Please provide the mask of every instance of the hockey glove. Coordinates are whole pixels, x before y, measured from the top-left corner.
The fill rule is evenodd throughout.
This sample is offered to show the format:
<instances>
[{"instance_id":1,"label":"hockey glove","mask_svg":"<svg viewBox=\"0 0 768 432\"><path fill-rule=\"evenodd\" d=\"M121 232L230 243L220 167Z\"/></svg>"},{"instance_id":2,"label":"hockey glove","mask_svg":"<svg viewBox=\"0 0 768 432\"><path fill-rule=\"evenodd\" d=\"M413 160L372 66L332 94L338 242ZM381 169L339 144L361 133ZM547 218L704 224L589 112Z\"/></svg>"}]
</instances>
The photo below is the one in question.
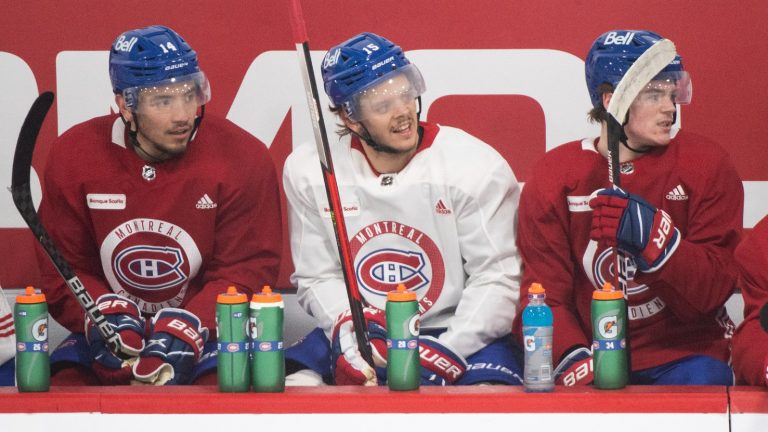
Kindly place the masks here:
<instances>
[{"instance_id":1,"label":"hockey glove","mask_svg":"<svg viewBox=\"0 0 768 432\"><path fill-rule=\"evenodd\" d=\"M579 347L565 356L554 371L555 379L555 383L558 385L570 386L591 384L593 381L593 368L592 353L590 349L583 347Z\"/></svg>"},{"instance_id":2,"label":"hockey glove","mask_svg":"<svg viewBox=\"0 0 768 432\"><path fill-rule=\"evenodd\" d=\"M332 341L332 366L336 385L377 385L376 372L363 358L359 350L352 322L351 312L347 310L338 317L334 326ZM386 367L386 320L384 311L367 306L363 311L367 325L369 341L371 346L374 363L378 367Z\"/></svg>"},{"instance_id":3,"label":"hockey glove","mask_svg":"<svg viewBox=\"0 0 768 432\"><path fill-rule=\"evenodd\" d=\"M145 383L156 385L188 384L192 377L193 371L208 338L208 328L202 327L200 319L192 313L181 309L171 308L164 308L151 319L149 340L132 370L136 380Z\"/></svg>"},{"instance_id":4,"label":"hockey glove","mask_svg":"<svg viewBox=\"0 0 768 432\"><path fill-rule=\"evenodd\" d=\"M419 339L419 350L421 369L421 385L437 385L442 386L454 384L465 372L467 368L467 362L463 357L437 339L431 336L421 336Z\"/></svg>"},{"instance_id":5,"label":"hockey glove","mask_svg":"<svg viewBox=\"0 0 768 432\"><path fill-rule=\"evenodd\" d=\"M94 324L86 314L85 323L85 333L89 348L92 361L92 369L103 385L120 385L129 384L132 377L131 367L144 347L145 323L136 304L128 298L115 294L104 294L97 299L96 303L99 310L118 337L120 351L116 352L103 338Z\"/></svg>"},{"instance_id":6,"label":"hockey glove","mask_svg":"<svg viewBox=\"0 0 768 432\"><path fill-rule=\"evenodd\" d=\"M663 210L657 209L640 197L626 192L620 189L599 189L592 194L588 205L594 210L590 237L597 242L601 240L612 246L616 246L623 251L633 256L639 270L645 272L654 272L664 265L677 248L680 238L679 230L675 227L670 215Z\"/></svg>"}]
</instances>

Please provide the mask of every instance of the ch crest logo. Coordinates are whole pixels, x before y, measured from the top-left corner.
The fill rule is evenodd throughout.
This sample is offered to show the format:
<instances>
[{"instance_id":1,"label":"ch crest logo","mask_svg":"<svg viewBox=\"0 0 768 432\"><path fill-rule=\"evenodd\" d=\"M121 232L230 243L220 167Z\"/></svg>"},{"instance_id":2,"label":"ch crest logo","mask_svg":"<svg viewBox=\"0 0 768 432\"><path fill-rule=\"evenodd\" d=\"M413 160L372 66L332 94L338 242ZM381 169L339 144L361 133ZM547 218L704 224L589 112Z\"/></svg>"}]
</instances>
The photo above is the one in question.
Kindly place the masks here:
<instances>
[{"instance_id":1,"label":"ch crest logo","mask_svg":"<svg viewBox=\"0 0 768 432\"><path fill-rule=\"evenodd\" d=\"M417 252L388 249L374 251L365 257L357 264L357 274L365 286L384 295L395 288L400 284L404 284L408 290L415 290L427 284L429 280L422 271L426 265L423 255Z\"/></svg>"},{"instance_id":2,"label":"ch crest logo","mask_svg":"<svg viewBox=\"0 0 768 432\"><path fill-rule=\"evenodd\" d=\"M116 256L115 263L115 272L120 280L127 285L144 290L160 290L175 286L186 280L187 276L182 269L184 262L182 251L177 248L145 246L135 246L126 249Z\"/></svg>"}]
</instances>

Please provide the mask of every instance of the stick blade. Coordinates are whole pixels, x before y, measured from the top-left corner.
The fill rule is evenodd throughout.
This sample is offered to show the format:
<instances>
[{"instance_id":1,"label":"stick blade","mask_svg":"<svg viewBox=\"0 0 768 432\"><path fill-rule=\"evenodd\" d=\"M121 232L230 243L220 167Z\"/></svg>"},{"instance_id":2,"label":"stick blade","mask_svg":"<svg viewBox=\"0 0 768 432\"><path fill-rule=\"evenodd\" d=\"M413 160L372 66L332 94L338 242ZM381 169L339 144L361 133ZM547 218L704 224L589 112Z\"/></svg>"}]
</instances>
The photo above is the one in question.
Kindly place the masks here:
<instances>
[{"instance_id":1,"label":"stick blade","mask_svg":"<svg viewBox=\"0 0 768 432\"><path fill-rule=\"evenodd\" d=\"M22 125L17 142L13 161L12 172L12 191L17 189L17 187L30 182L30 168L32 163L32 159L37 137L47 114L53 102L54 94L47 90L38 96L31 107Z\"/></svg>"},{"instance_id":2,"label":"stick blade","mask_svg":"<svg viewBox=\"0 0 768 432\"><path fill-rule=\"evenodd\" d=\"M636 97L645 86L668 65L672 62L677 54L675 44L667 39L662 39L645 51L626 72L617 86L609 103L607 110L621 125L629 108Z\"/></svg>"}]
</instances>

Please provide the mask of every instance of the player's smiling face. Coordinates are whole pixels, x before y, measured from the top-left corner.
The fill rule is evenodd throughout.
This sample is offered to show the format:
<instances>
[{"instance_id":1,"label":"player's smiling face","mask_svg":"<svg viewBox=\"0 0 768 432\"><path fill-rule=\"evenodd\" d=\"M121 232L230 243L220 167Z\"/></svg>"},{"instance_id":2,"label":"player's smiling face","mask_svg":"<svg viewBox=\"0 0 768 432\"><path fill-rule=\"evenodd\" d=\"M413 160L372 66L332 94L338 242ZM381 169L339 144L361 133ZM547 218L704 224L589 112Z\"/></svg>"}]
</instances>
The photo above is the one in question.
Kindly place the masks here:
<instances>
[{"instance_id":1,"label":"player's smiling face","mask_svg":"<svg viewBox=\"0 0 768 432\"><path fill-rule=\"evenodd\" d=\"M359 107L361 120L356 124L352 124L353 130L360 135L364 136L363 125L373 140L380 145L386 147L393 153L409 153L415 150L418 144L418 126L416 94L405 74L400 74L380 84L359 99Z\"/></svg>"},{"instance_id":2,"label":"player's smiling face","mask_svg":"<svg viewBox=\"0 0 768 432\"><path fill-rule=\"evenodd\" d=\"M635 99L630 107L628 123L624 127L630 147L637 149L661 146L666 146L671 140L671 130L674 122L676 90L675 85L664 81L654 81L649 84Z\"/></svg>"}]
</instances>

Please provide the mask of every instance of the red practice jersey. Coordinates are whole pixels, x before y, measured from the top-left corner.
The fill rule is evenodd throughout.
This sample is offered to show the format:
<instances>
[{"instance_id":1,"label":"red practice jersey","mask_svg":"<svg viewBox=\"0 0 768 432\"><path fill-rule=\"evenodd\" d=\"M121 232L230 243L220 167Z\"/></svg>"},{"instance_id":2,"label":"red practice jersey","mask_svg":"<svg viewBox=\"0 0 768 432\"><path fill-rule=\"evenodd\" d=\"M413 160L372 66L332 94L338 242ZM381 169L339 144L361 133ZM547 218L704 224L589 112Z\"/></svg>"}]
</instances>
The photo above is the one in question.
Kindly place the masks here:
<instances>
[{"instance_id":1,"label":"red practice jersey","mask_svg":"<svg viewBox=\"0 0 768 432\"><path fill-rule=\"evenodd\" d=\"M766 360L768 360L768 335L761 327L759 320L760 309L768 302L768 217L764 217L750 232L737 248L735 253L741 272L742 277L739 285L741 289L744 301L744 320L736 331L733 342L733 366L736 373L737 383L745 383L751 385L767 385L766 372Z\"/></svg>"},{"instance_id":2,"label":"red practice jersey","mask_svg":"<svg viewBox=\"0 0 768 432\"><path fill-rule=\"evenodd\" d=\"M39 216L51 237L95 301L102 294L113 292L135 300L146 316L168 307L184 308L197 315L205 326L214 329L216 296L231 285L248 294L276 281L282 245L279 191L274 165L265 145L227 120L206 115L183 157L152 164L140 159L127 142L124 124L117 115L96 118L71 128L54 143L49 155ZM52 317L73 332L84 332L84 313L46 256L39 252L45 291Z\"/></svg>"},{"instance_id":3,"label":"red practice jersey","mask_svg":"<svg viewBox=\"0 0 768 432\"><path fill-rule=\"evenodd\" d=\"M631 259L628 271L629 332L633 370L639 370L656 366L694 354L703 354L725 361L729 358L729 341L733 326L723 306L735 288L738 272L732 253L739 241L743 222L743 185L725 151L714 143L699 136L680 132L667 147L654 149L641 157L621 165L621 187L626 191L641 196L651 204L668 212L681 233L682 239L676 251L662 268L652 273L639 273ZM592 212L588 204L590 195L597 189L611 187L608 178L608 161L595 150L595 138L569 143L548 152L538 164L531 179L524 186L520 201L518 243L524 264L521 308L527 304L527 290L532 282L540 282L547 291L547 302L552 308L554 316L554 358L556 362L572 346L591 346L592 334L590 306L593 291L607 281L613 283L615 257L610 247L590 240ZM515 321L516 335L520 334L520 318Z\"/></svg>"}]
</instances>

